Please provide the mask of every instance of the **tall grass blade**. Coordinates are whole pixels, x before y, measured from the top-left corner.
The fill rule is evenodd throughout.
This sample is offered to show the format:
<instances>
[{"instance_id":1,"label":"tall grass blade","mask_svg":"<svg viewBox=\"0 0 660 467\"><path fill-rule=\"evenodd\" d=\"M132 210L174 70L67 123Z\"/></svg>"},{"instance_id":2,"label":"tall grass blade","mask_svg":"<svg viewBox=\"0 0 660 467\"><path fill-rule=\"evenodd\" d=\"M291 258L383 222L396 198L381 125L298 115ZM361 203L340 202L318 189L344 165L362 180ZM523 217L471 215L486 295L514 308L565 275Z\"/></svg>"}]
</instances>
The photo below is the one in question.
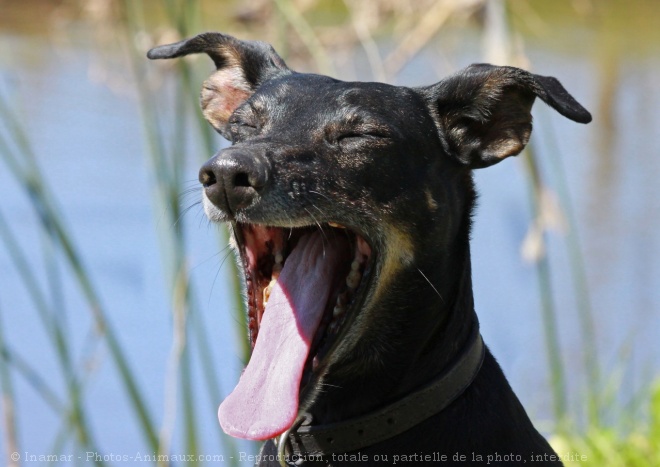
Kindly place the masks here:
<instances>
[{"instance_id":1,"label":"tall grass blade","mask_svg":"<svg viewBox=\"0 0 660 467\"><path fill-rule=\"evenodd\" d=\"M559 428L563 427L567 420L567 393L564 367L562 362L558 328L556 308L554 303L552 281L549 261L546 255L541 255L535 263L539 285L543 328L550 375L550 382L552 390L554 415ZM533 144L528 144L527 149L522 153L528 173L529 198L533 219L538 219L541 214L540 210L542 205L541 195L543 187L539 168L534 157Z\"/></svg>"},{"instance_id":2,"label":"tall grass blade","mask_svg":"<svg viewBox=\"0 0 660 467\"><path fill-rule=\"evenodd\" d=\"M582 356L584 369L587 375L587 414L590 424L600 425L601 374L592 304L587 278L585 262L582 251L574 205L568 186L565 172L557 143L557 137L551 130L550 122L546 121L543 127L551 137L547 138L548 144L548 151L555 156L547 158L554 177L557 190L563 210L568 220L569 226L566 239L570 269L573 281L572 283L576 299L576 305L581 332Z\"/></svg>"},{"instance_id":3,"label":"tall grass blade","mask_svg":"<svg viewBox=\"0 0 660 467\"><path fill-rule=\"evenodd\" d=\"M122 349L117 340L113 330L109 323L89 275L75 246L65 226L63 218L56 207L54 201L55 197L48 189L39 169L37 161L26 134L2 96L0 96L0 116L8 126L20 150L21 157L12 154L10 146L0 137L0 155L29 198L42 227L53 239L72 271L77 284L87 302L95 324L100 334L104 336L112 358L118 370L148 444L154 449L157 445L157 440L151 419ZM24 161L25 166L21 166L20 160Z\"/></svg>"},{"instance_id":4,"label":"tall grass blade","mask_svg":"<svg viewBox=\"0 0 660 467\"><path fill-rule=\"evenodd\" d=\"M0 354L0 410L2 413L2 418L0 425L4 434L2 441L5 447L6 463L7 467L18 467L18 460L12 457L13 453L20 452L18 441L18 423L15 416L15 398L11 372L6 359ZM0 306L0 353L6 346L6 341L4 335L2 309Z\"/></svg>"},{"instance_id":5,"label":"tall grass blade","mask_svg":"<svg viewBox=\"0 0 660 467\"><path fill-rule=\"evenodd\" d=\"M292 27L296 32L305 46L306 46L315 62L321 74L336 75L336 71L330 58L314 30L306 20L302 13L291 0L273 0L276 6Z\"/></svg>"},{"instance_id":6,"label":"tall grass blade","mask_svg":"<svg viewBox=\"0 0 660 467\"><path fill-rule=\"evenodd\" d=\"M216 404L220 398L219 389L215 379L216 373L204 328L199 326L202 317L196 306L186 263L187 250L183 222L179 222L182 215L179 192L184 183L184 174L187 128L190 102L197 102L198 89L191 100L191 69L185 61L178 61L175 65L178 77L175 89L175 110L167 137L161 126L163 119L157 108L158 99L147 84L145 66L155 66L145 60L144 51L136 48L132 38L137 37L144 23L143 12L139 6L132 2L124 2L126 36L129 43L130 60L139 94L139 101L147 144L147 149L155 179L157 203L168 218L167 228L161 230L163 255L174 292L172 298L173 328L174 338L170 356L167 385L168 395L165 412L165 420L161 432L160 453L166 454L172 439L175 416L180 398L183 415L183 433L186 452L196 458L199 451L192 369L194 359L190 343L194 342L200 350L200 359L205 371L206 390ZM199 13L197 2L184 2L168 1L165 5L168 18L177 28L179 35L184 36ZM220 440L232 464L237 462L238 457L234 441L220 434ZM207 132L203 138L209 148L213 145Z\"/></svg>"}]
</instances>

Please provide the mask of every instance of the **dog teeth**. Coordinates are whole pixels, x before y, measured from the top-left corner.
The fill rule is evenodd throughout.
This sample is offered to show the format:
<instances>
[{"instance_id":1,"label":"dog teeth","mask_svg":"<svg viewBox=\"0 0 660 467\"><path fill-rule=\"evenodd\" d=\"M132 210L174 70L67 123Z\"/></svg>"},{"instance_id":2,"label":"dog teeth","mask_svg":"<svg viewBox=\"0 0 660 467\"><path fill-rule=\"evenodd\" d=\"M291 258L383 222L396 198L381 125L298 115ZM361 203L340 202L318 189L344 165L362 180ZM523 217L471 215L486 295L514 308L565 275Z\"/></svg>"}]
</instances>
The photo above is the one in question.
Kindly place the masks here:
<instances>
[{"instance_id":1,"label":"dog teeth","mask_svg":"<svg viewBox=\"0 0 660 467\"><path fill-rule=\"evenodd\" d=\"M351 270L346 280L346 285L347 285L349 289L354 290L358 287L361 277L361 273L357 270Z\"/></svg>"},{"instance_id":2,"label":"dog teeth","mask_svg":"<svg viewBox=\"0 0 660 467\"><path fill-rule=\"evenodd\" d=\"M279 275L279 271L276 271L274 266L272 276L272 278L269 284L264 288L263 293L263 301L264 307L265 307L269 299L272 289L277 281L277 279ZM280 269L281 271L281 267L280 265Z\"/></svg>"},{"instance_id":3,"label":"dog teeth","mask_svg":"<svg viewBox=\"0 0 660 467\"><path fill-rule=\"evenodd\" d=\"M337 318L341 316L346 310L347 297L347 293L345 292L343 293L338 295L336 300L336 304L333 310L333 318Z\"/></svg>"},{"instance_id":4,"label":"dog teeth","mask_svg":"<svg viewBox=\"0 0 660 467\"><path fill-rule=\"evenodd\" d=\"M346 227L340 224L333 222L328 222L328 225L335 228L346 229Z\"/></svg>"},{"instance_id":5,"label":"dog teeth","mask_svg":"<svg viewBox=\"0 0 660 467\"><path fill-rule=\"evenodd\" d=\"M274 262L272 269L271 276L271 280L267 286L263 290L263 304L265 308L270 296L272 289L276 282L283 267L284 257L282 251L278 251L273 254Z\"/></svg>"},{"instance_id":6,"label":"dog teeth","mask_svg":"<svg viewBox=\"0 0 660 467\"><path fill-rule=\"evenodd\" d=\"M355 257L351 264L351 270L346 279L346 284L352 291L356 289L361 279L361 274L360 270L364 261L362 255L357 251Z\"/></svg>"},{"instance_id":7,"label":"dog teeth","mask_svg":"<svg viewBox=\"0 0 660 467\"><path fill-rule=\"evenodd\" d=\"M271 284L269 284L263 291L263 303L265 307L269 299L272 287L271 288Z\"/></svg>"}]
</instances>

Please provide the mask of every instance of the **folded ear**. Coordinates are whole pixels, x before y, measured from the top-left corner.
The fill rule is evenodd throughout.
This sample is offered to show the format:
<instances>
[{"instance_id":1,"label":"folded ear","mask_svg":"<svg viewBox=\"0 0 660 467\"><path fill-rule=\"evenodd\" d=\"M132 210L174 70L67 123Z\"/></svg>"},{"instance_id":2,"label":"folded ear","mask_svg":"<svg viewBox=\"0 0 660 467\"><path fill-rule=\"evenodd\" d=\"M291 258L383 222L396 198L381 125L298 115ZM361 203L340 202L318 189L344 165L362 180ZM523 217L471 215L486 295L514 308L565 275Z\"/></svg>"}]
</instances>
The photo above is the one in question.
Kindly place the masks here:
<instances>
[{"instance_id":1,"label":"folded ear","mask_svg":"<svg viewBox=\"0 0 660 467\"><path fill-rule=\"evenodd\" d=\"M173 44L159 46L150 50L146 55L151 59L170 59L196 53L206 53L214 61L217 71L204 82L201 94L201 104L204 116L216 130L228 139L227 122L233 111L252 95L261 84L268 80L292 72L269 44L256 41L243 41L224 34L209 32Z\"/></svg>"},{"instance_id":2,"label":"folded ear","mask_svg":"<svg viewBox=\"0 0 660 467\"><path fill-rule=\"evenodd\" d=\"M440 129L441 139L448 153L470 168L480 168L490 166L509 156L519 154L528 142L532 128L531 107L537 96L562 115L577 122L586 123L591 122L591 115L564 88L557 79L533 74L517 68L496 66L476 63L432 86L422 89L423 94L429 103Z\"/></svg>"}]
</instances>

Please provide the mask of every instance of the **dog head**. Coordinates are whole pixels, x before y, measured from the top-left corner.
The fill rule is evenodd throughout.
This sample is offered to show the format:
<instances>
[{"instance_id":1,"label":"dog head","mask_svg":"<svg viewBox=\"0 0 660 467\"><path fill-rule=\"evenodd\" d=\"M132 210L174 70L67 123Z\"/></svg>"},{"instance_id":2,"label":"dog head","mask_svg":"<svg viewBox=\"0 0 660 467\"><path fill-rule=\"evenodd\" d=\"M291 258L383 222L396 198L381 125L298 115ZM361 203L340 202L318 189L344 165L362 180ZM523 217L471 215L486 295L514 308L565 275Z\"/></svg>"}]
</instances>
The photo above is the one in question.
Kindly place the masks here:
<instances>
[{"instance_id":1,"label":"dog head","mask_svg":"<svg viewBox=\"0 0 660 467\"><path fill-rule=\"evenodd\" d=\"M364 388L375 396L371 402L360 401L362 408L377 404L379 394L390 392L420 347L443 318L440 310L454 302L460 274L451 265L463 266L468 259L469 218L473 200L471 169L486 167L522 151L531 134L531 108L536 96L568 118L585 124L591 117L554 78L540 76L515 68L475 64L427 88L408 88L376 83L345 82L324 76L291 71L267 43L243 41L217 33L206 33L184 41L150 50L149 58L172 58L194 53L207 53L218 69L203 85L201 101L204 116L218 132L234 144L209 160L200 171L205 211L211 220L229 223L245 278L249 329L254 354L235 391L221 404L221 424L228 434L254 439L272 438L290 427L302 409L331 394L329 387Z\"/></svg>"}]
</instances>

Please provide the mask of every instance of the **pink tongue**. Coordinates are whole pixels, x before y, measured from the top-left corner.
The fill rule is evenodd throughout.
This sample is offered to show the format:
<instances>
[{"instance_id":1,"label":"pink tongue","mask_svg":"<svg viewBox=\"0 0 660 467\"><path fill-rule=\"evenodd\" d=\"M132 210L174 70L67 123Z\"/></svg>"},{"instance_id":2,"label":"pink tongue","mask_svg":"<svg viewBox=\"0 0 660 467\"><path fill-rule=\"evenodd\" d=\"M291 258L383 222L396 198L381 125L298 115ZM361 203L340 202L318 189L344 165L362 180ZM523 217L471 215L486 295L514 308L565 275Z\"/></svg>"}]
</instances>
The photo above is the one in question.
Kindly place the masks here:
<instances>
[{"instance_id":1,"label":"pink tongue","mask_svg":"<svg viewBox=\"0 0 660 467\"><path fill-rule=\"evenodd\" d=\"M295 420L298 410L300 382L313 339L329 298L330 289L342 257L341 250L346 251L345 239L335 238L329 241L319 231L302 237L287 259L278 279L271 292L259 330L258 337L250 360L235 389L220 405L218 414L221 426L226 433L236 437L257 440L263 440L275 437L290 427Z\"/></svg>"}]
</instances>

